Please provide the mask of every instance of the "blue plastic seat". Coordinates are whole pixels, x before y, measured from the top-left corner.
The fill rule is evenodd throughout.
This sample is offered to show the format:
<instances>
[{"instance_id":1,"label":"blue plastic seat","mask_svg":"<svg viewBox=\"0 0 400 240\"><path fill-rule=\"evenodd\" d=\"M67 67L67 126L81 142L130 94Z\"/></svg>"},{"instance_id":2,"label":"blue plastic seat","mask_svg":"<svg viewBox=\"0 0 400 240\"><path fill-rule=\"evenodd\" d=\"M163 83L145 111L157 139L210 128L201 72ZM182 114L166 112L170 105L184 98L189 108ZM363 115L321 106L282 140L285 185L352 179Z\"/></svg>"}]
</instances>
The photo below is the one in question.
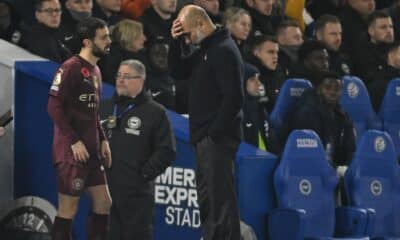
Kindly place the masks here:
<instances>
[{"instance_id":1,"label":"blue plastic seat","mask_svg":"<svg viewBox=\"0 0 400 240\"><path fill-rule=\"evenodd\" d=\"M358 141L360 136L367 130L370 129L376 129L380 130L382 128L382 124L380 120L373 109L367 89L362 81L358 77L354 76L343 76L343 89L340 101L343 110L348 113L352 121L355 128L355 134Z\"/></svg>"},{"instance_id":2,"label":"blue plastic seat","mask_svg":"<svg viewBox=\"0 0 400 240\"><path fill-rule=\"evenodd\" d=\"M397 154L398 158L400 155L400 78L396 78L392 80L388 84L385 95L383 99L380 107L379 116L382 120L383 124L383 130L389 133L391 137L395 147Z\"/></svg>"},{"instance_id":3,"label":"blue plastic seat","mask_svg":"<svg viewBox=\"0 0 400 240\"><path fill-rule=\"evenodd\" d=\"M274 174L274 185L277 197L278 207L269 215L269 227L268 225L270 239L288 239L293 240L309 238L316 239L330 239L335 236L335 227L337 233L342 236L358 238L366 236L369 217L368 211L364 209L348 207L336 208L335 199L335 192L338 182L338 178L335 171L328 162L321 141L315 132L311 130L294 130L289 136L282 156L281 161ZM342 224L335 224L338 220ZM345 223L351 223L347 226Z\"/></svg>"},{"instance_id":4,"label":"blue plastic seat","mask_svg":"<svg viewBox=\"0 0 400 240\"><path fill-rule=\"evenodd\" d=\"M280 136L283 125L286 121L289 113L293 111L296 106L297 101L300 99L305 90L312 88L312 85L310 81L303 79L287 79L284 83L279 93L277 100L273 109L270 115L270 123L272 127L278 136L279 134Z\"/></svg>"},{"instance_id":5,"label":"blue plastic seat","mask_svg":"<svg viewBox=\"0 0 400 240\"><path fill-rule=\"evenodd\" d=\"M371 237L381 239L393 239L400 238L400 182L399 173L394 146L390 137L387 133L375 130L369 130L362 136L353 159L345 175L345 190L348 203L352 206L363 208L370 208L375 210L375 222L371 229Z\"/></svg>"}]
</instances>

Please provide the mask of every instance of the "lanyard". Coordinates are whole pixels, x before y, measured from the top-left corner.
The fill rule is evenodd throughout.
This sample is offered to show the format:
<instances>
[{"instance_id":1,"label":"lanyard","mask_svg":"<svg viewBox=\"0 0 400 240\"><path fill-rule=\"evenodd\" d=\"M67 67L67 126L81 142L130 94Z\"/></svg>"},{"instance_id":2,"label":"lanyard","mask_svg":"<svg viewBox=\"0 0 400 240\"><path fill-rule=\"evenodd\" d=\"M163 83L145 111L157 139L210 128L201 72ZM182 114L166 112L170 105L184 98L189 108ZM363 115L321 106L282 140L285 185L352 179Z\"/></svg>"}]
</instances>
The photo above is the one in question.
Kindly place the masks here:
<instances>
[{"instance_id":1,"label":"lanyard","mask_svg":"<svg viewBox=\"0 0 400 240\"><path fill-rule=\"evenodd\" d=\"M123 115L130 111L130 110L134 108L134 104L129 104L122 113L120 113L117 117L117 105L114 105L113 116L114 116L119 119L121 119Z\"/></svg>"}]
</instances>

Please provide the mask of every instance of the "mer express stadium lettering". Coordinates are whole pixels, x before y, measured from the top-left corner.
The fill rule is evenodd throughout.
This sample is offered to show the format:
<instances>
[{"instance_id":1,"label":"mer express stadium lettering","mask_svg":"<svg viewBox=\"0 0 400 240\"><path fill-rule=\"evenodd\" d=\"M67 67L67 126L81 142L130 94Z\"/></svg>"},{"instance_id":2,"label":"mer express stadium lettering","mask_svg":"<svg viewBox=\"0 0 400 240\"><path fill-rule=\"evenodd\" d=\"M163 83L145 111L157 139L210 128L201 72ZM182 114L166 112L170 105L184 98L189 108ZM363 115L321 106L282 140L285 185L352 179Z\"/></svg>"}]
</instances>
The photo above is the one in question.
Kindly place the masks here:
<instances>
[{"instance_id":1,"label":"mer express stadium lettering","mask_svg":"<svg viewBox=\"0 0 400 240\"><path fill-rule=\"evenodd\" d=\"M199 206L197 200L197 195L195 177L195 173L193 169L176 167L168 167L165 173L158 177L155 182L155 203L158 204L167 206L165 211L165 223L169 225L174 225L182 227L200 228L200 215Z\"/></svg>"}]
</instances>

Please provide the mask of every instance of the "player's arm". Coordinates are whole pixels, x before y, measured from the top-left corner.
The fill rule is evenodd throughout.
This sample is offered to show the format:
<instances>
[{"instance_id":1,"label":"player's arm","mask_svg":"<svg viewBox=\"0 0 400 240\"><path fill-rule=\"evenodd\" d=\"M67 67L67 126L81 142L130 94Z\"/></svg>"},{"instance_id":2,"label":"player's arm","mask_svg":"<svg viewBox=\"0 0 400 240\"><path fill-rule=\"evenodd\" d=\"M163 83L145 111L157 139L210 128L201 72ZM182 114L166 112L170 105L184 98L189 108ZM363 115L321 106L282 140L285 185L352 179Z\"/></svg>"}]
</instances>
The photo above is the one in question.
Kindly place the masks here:
<instances>
[{"instance_id":1,"label":"player's arm","mask_svg":"<svg viewBox=\"0 0 400 240\"><path fill-rule=\"evenodd\" d=\"M50 116L53 120L54 124L56 124L61 133L66 136L68 140L71 144L71 149L73 153L75 160L84 162L90 157L83 143L73 129L67 120L67 117L64 111L62 102L59 98L54 96L50 96L48 104L48 112Z\"/></svg>"},{"instance_id":2,"label":"player's arm","mask_svg":"<svg viewBox=\"0 0 400 240\"><path fill-rule=\"evenodd\" d=\"M72 83L71 82L74 76L70 73L71 70L65 72L60 68L57 72L49 93L48 110L49 115L52 119L54 123L60 131L62 135L66 136L68 140L71 145L71 149L73 153L75 160L84 162L90 157L83 143L70 124L66 115L64 107L64 102L71 94Z\"/></svg>"},{"instance_id":3,"label":"player's arm","mask_svg":"<svg viewBox=\"0 0 400 240\"><path fill-rule=\"evenodd\" d=\"M48 112L54 123L58 127L62 134L62 135L66 136L71 143L75 143L79 141L79 138L69 123L66 115L63 108L63 104L62 100L57 97L53 96L50 95L48 103Z\"/></svg>"}]
</instances>

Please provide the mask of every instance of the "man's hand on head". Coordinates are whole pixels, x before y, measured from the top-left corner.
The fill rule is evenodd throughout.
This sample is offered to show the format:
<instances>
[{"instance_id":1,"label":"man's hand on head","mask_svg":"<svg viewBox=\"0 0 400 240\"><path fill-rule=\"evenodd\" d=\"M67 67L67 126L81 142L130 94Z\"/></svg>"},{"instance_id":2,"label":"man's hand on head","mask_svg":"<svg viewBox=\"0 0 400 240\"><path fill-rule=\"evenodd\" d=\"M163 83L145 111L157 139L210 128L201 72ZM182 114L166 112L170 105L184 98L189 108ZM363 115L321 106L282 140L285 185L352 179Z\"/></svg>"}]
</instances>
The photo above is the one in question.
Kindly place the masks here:
<instances>
[{"instance_id":1,"label":"man's hand on head","mask_svg":"<svg viewBox=\"0 0 400 240\"><path fill-rule=\"evenodd\" d=\"M184 31L183 30L182 24L179 19L175 19L172 26L171 30L171 34L174 39L176 39L183 34Z\"/></svg>"}]
</instances>

